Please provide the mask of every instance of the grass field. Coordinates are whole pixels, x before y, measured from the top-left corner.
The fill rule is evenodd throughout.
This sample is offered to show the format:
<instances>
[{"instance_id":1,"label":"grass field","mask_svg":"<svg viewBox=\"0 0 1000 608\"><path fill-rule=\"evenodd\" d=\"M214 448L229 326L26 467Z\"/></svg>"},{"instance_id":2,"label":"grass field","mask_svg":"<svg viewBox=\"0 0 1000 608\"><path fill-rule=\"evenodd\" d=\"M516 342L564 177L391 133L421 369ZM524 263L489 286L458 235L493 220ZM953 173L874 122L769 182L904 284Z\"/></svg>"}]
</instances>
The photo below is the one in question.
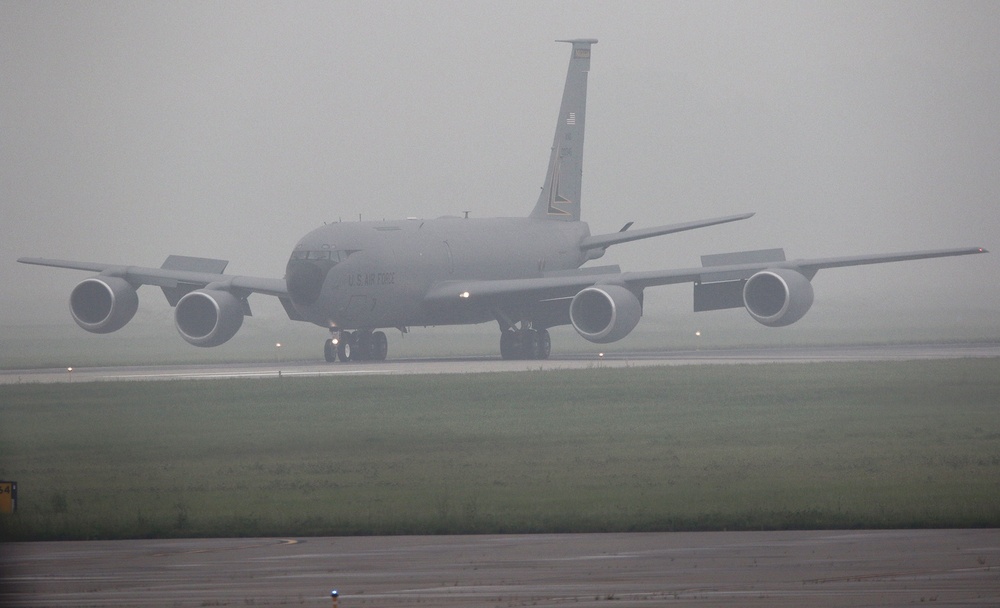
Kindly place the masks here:
<instances>
[{"instance_id":1,"label":"grass field","mask_svg":"<svg viewBox=\"0 0 1000 608\"><path fill-rule=\"evenodd\" d=\"M0 517L0 540L154 537L822 528L1000 526L1000 359L927 362L708 366L471 375L17 385L0 386L0 478L19 482L19 513Z\"/></svg>"}]
</instances>

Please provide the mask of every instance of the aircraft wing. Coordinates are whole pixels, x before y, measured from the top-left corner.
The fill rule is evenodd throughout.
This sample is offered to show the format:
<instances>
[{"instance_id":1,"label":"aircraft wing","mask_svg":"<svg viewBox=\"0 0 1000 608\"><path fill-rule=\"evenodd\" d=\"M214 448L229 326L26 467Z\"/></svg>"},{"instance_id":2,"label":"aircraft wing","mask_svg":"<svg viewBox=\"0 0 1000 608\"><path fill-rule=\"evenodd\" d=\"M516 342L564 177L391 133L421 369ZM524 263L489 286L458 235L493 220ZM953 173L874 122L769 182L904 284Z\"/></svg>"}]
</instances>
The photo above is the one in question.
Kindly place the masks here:
<instances>
[{"instance_id":1,"label":"aircraft wing","mask_svg":"<svg viewBox=\"0 0 1000 608\"><path fill-rule=\"evenodd\" d=\"M246 295L258 293L284 298L289 296L285 281L281 279L250 277L224 274L220 271L227 265L227 261L181 256L170 256L162 268L153 268L112 264L25 257L17 260L21 263L94 272L107 276L119 277L136 286L147 284L162 287L167 294L170 290L190 290L202 288L214 283L224 290L242 292Z\"/></svg>"},{"instance_id":2,"label":"aircraft wing","mask_svg":"<svg viewBox=\"0 0 1000 608\"><path fill-rule=\"evenodd\" d=\"M628 273L624 280L626 285L637 288L686 282L744 279L759 271L767 269L785 268L798 271L811 280L819 270L833 268L965 255L987 253L984 248L974 247L972 248L961 248L836 257L756 262L702 267L677 271L655 271Z\"/></svg>"},{"instance_id":3,"label":"aircraft wing","mask_svg":"<svg viewBox=\"0 0 1000 608\"><path fill-rule=\"evenodd\" d=\"M480 304L488 301L514 298L551 299L571 297L584 288L599 284L622 285L636 291L653 286L673 284L745 279L762 270L780 268L796 270L810 279L821 269L987 253L983 248L974 247L853 256L757 262L650 271L595 274L585 273L527 279L447 281L434 285L425 296L425 303L432 304L456 303L463 300Z\"/></svg>"}]
</instances>

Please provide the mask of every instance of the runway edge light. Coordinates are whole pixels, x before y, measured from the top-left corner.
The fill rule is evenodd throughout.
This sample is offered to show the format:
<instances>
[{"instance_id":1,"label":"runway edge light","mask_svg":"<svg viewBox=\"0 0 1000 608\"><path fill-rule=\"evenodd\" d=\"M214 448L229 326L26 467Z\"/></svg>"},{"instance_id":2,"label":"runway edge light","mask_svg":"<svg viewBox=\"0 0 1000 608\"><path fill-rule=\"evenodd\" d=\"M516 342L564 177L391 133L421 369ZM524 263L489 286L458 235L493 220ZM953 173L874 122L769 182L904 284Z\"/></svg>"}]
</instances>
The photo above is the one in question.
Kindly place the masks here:
<instances>
[{"instance_id":1,"label":"runway edge light","mask_svg":"<svg viewBox=\"0 0 1000 608\"><path fill-rule=\"evenodd\" d=\"M17 483L13 481L0 481L0 513L8 514L16 512L17 508Z\"/></svg>"}]
</instances>

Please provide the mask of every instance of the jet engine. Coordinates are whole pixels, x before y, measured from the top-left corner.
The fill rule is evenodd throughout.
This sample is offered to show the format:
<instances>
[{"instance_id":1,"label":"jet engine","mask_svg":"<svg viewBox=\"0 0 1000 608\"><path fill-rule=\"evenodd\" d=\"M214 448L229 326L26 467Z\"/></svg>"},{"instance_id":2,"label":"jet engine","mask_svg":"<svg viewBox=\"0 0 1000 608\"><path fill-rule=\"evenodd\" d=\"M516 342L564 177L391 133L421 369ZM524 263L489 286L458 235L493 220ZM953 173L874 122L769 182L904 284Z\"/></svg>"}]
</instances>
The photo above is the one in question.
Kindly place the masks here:
<instances>
[{"instance_id":1,"label":"jet engine","mask_svg":"<svg viewBox=\"0 0 1000 608\"><path fill-rule=\"evenodd\" d=\"M798 272L788 269L769 269L758 272L749 278L743 288L743 298L746 309L754 319L765 326L776 327L787 326L801 319L812 305L814 297L813 289L808 279Z\"/></svg>"},{"instance_id":2,"label":"jet engine","mask_svg":"<svg viewBox=\"0 0 1000 608\"><path fill-rule=\"evenodd\" d=\"M70 306L72 317L79 326L88 332L102 334L119 330L132 319L138 309L138 296L135 288L124 279L117 277L96 276L83 281L74 288L70 296Z\"/></svg>"},{"instance_id":3,"label":"jet engine","mask_svg":"<svg viewBox=\"0 0 1000 608\"><path fill-rule=\"evenodd\" d=\"M227 291L200 289L189 293L178 301L175 310L175 324L182 338L190 344L201 347L211 347L220 345L232 338L242 325L244 318L244 309L241 300Z\"/></svg>"},{"instance_id":4,"label":"jet engine","mask_svg":"<svg viewBox=\"0 0 1000 608\"><path fill-rule=\"evenodd\" d=\"M598 285L583 289L574 296L570 304L570 321L576 331L584 338L595 343L608 343L616 341L628 335L639 322L642 312L642 305L638 297L625 287L616 285Z\"/></svg>"}]
</instances>

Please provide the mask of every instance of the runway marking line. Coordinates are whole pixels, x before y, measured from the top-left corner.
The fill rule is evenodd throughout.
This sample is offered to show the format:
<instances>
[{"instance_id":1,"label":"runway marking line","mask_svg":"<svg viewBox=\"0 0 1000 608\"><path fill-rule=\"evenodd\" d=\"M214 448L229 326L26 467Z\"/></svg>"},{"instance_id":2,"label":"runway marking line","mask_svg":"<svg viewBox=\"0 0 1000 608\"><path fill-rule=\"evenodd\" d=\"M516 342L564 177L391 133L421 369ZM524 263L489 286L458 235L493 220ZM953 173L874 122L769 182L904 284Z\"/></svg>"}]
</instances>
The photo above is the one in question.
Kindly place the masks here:
<instances>
[{"instance_id":1,"label":"runway marking line","mask_svg":"<svg viewBox=\"0 0 1000 608\"><path fill-rule=\"evenodd\" d=\"M166 557L180 555L203 554L219 552L263 548L274 545L283 546L294 545L300 542L295 539L270 539L266 542L256 544L241 546L234 546L200 549L184 550L172 552L163 552L151 554L151 557Z\"/></svg>"},{"instance_id":2,"label":"runway marking line","mask_svg":"<svg viewBox=\"0 0 1000 608\"><path fill-rule=\"evenodd\" d=\"M849 575L837 577L813 579L807 579L803 580L803 584L819 584L835 582L859 582L867 580L888 580L911 577L925 577L938 575L953 574L969 572L983 572L992 570L990 566L981 567L959 568L955 569L902 572L882 573L862 575Z\"/></svg>"}]
</instances>

